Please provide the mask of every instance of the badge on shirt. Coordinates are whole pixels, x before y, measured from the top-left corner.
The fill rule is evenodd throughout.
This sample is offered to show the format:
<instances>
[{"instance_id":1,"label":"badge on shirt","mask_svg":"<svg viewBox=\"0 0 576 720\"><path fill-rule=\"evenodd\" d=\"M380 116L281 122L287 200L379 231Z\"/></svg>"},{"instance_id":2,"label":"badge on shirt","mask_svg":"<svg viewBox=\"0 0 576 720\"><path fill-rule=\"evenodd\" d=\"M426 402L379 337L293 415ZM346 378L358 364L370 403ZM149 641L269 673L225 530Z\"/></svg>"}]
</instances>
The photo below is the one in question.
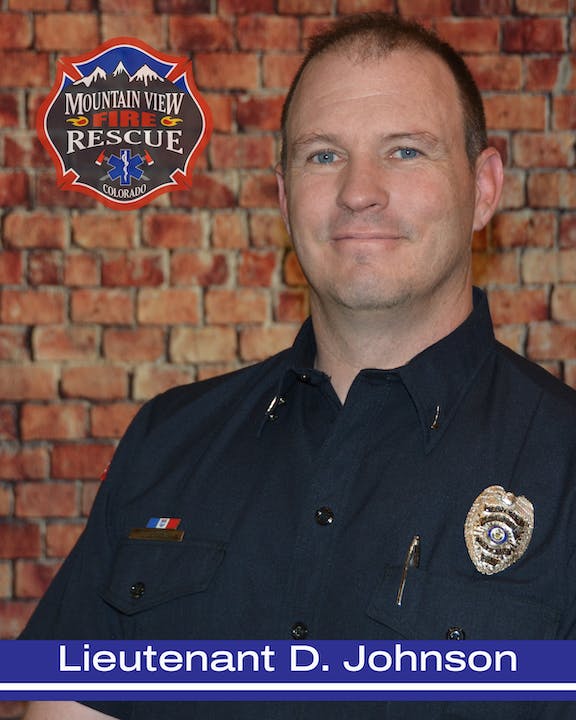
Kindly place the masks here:
<instances>
[{"instance_id":1,"label":"badge on shirt","mask_svg":"<svg viewBox=\"0 0 576 720\"><path fill-rule=\"evenodd\" d=\"M150 518L145 528L133 528L129 534L129 539L142 540L181 542L184 536L184 531L177 529L181 521L181 518L159 517Z\"/></svg>"},{"instance_id":2,"label":"badge on shirt","mask_svg":"<svg viewBox=\"0 0 576 720\"><path fill-rule=\"evenodd\" d=\"M488 575L501 572L522 557L529 544L534 526L534 509L532 503L523 496L516 497L513 493L505 491L503 487L495 485L487 488L478 496L472 505L465 521L465 539L470 558L478 571Z\"/></svg>"}]
</instances>

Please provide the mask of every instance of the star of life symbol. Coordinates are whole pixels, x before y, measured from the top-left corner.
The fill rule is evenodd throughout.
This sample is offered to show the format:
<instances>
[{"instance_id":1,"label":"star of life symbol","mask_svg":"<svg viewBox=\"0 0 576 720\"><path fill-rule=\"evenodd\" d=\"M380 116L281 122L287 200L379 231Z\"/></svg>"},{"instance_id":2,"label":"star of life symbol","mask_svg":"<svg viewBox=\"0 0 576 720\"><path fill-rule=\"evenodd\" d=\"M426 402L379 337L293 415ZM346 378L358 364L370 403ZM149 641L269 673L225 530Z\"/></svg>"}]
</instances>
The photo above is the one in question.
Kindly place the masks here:
<instances>
[{"instance_id":1,"label":"star of life symbol","mask_svg":"<svg viewBox=\"0 0 576 720\"><path fill-rule=\"evenodd\" d=\"M58 185L61 189L78 191L96 198L109 208L127 210L140 207L162 193L189 188L192 182L192 171L196 160L208 141L212 128L211 112L196 89L189 59L161 54L135 38L116 38L85 55L61 60L55 85L39 111L37 125L40 140L51 156L56 168Z\"/></svg>"}]
</instances>

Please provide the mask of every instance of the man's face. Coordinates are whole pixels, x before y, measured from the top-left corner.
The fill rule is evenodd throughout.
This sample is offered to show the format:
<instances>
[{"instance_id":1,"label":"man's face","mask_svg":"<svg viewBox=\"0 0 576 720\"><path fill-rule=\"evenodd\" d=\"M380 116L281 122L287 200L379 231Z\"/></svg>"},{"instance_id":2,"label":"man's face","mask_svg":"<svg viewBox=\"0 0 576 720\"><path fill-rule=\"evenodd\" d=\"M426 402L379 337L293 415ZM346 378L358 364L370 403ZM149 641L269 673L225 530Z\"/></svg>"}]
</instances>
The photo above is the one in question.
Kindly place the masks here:
<instances>
[{"instance_id":1,"label":"man's face","mask_svg":"<svg viewBox=\"0 0 576 720\"><path fill-rule=\"evenodd\" d=\"M473 229L480 229L489 219L485 205L479 200L478 175L470 166L465 149L463 114L454 78L442 61L430 52L398 50L383 58L362 59L340 51L330 51L314 59L306 68L292 102L287 125L287 169L279 178L280 205L300 262L311 286L312 301L362 312L401 306L428 307L430 303L448 304L470 288L470 242Z\"/></svg>"}]
</instances>

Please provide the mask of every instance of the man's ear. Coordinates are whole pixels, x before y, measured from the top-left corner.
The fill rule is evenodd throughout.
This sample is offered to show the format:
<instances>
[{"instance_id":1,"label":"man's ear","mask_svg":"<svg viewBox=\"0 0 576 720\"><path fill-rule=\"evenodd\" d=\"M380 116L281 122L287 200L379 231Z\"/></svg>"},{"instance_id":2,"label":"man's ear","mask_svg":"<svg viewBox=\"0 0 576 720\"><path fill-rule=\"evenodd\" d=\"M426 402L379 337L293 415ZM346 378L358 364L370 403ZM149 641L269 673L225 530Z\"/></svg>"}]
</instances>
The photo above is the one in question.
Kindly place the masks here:
<instances>
[{"instance_id":1,"label":"man's ear","mask_svg":"<svg viewBox=\"0 0 576 720\"><path fill-rule=\"evenodd\" d=\"M275 168L278 190L278 195L280 212L289 235L290 233L290 228L288 216L288 203L285 179L285 172L282 167L281 163L278 163Z\"/></svg>"},{"instance_id":2,"label":"man's ear","mask_svg":"<svg viewBox=\"0 0 576 720\"><path fill-rule=\"evenodd\" d=\"M504 170L501 157L496 149L491 147L486 149L478 156L475 168L475 177L476 193L474 219L474 231L481 230L490 220L496 211L502 191Z\"/></svg>"}]
</instances>

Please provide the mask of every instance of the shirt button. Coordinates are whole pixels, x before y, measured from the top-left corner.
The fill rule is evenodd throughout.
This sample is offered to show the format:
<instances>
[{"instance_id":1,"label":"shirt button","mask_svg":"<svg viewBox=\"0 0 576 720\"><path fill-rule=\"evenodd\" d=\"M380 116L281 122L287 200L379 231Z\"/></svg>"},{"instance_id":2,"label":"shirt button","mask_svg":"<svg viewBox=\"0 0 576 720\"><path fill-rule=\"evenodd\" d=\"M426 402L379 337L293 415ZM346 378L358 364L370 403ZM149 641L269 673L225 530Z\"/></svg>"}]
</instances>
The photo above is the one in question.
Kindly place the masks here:
<instances>
[{"instance_id":1,"label":"shirt button","mask_svg":"<svg viewBox=\"0 0 576 720\"><path fill-rule=\"evenodd\" d=\"M449 628L446 634L446 638L449 640L465 640L465 631L460 627L454 626Z\"/></svg>"},{"instance_id":2,"label":"shirt button","mask_svg":"<svg viewBox=\"0 0 576 720\"><path fill-rule=\"evenodd\" d=\"M334 514L332 510L328 507L323 506L316 510L315 515L315 519L318 524L323 526L328 525L332 523L334 519Z\"/></svg>"},{"instance_id":3,"label":"shirt button","mask_svg":"<svg viewBox=\"0 0 576 720\"><path fill-rule=\"evenodd\" d=\"M296 640L301 640L305 639L308 635L308 629L306 625L301 622L297 622L292 626L291 631L292 638Z\"/></svg>"},{"instance_id":4,"label":"shirt button","mask_svg":"<svg viewBox=\"0 0 576 720\"><path fill-rule=\"evenodd\" d=\"M144 596L145 592L145 584L142 582L135 582L130 588L130 596L134 599L138 599Z\"/></svg>"}]
</instances>

